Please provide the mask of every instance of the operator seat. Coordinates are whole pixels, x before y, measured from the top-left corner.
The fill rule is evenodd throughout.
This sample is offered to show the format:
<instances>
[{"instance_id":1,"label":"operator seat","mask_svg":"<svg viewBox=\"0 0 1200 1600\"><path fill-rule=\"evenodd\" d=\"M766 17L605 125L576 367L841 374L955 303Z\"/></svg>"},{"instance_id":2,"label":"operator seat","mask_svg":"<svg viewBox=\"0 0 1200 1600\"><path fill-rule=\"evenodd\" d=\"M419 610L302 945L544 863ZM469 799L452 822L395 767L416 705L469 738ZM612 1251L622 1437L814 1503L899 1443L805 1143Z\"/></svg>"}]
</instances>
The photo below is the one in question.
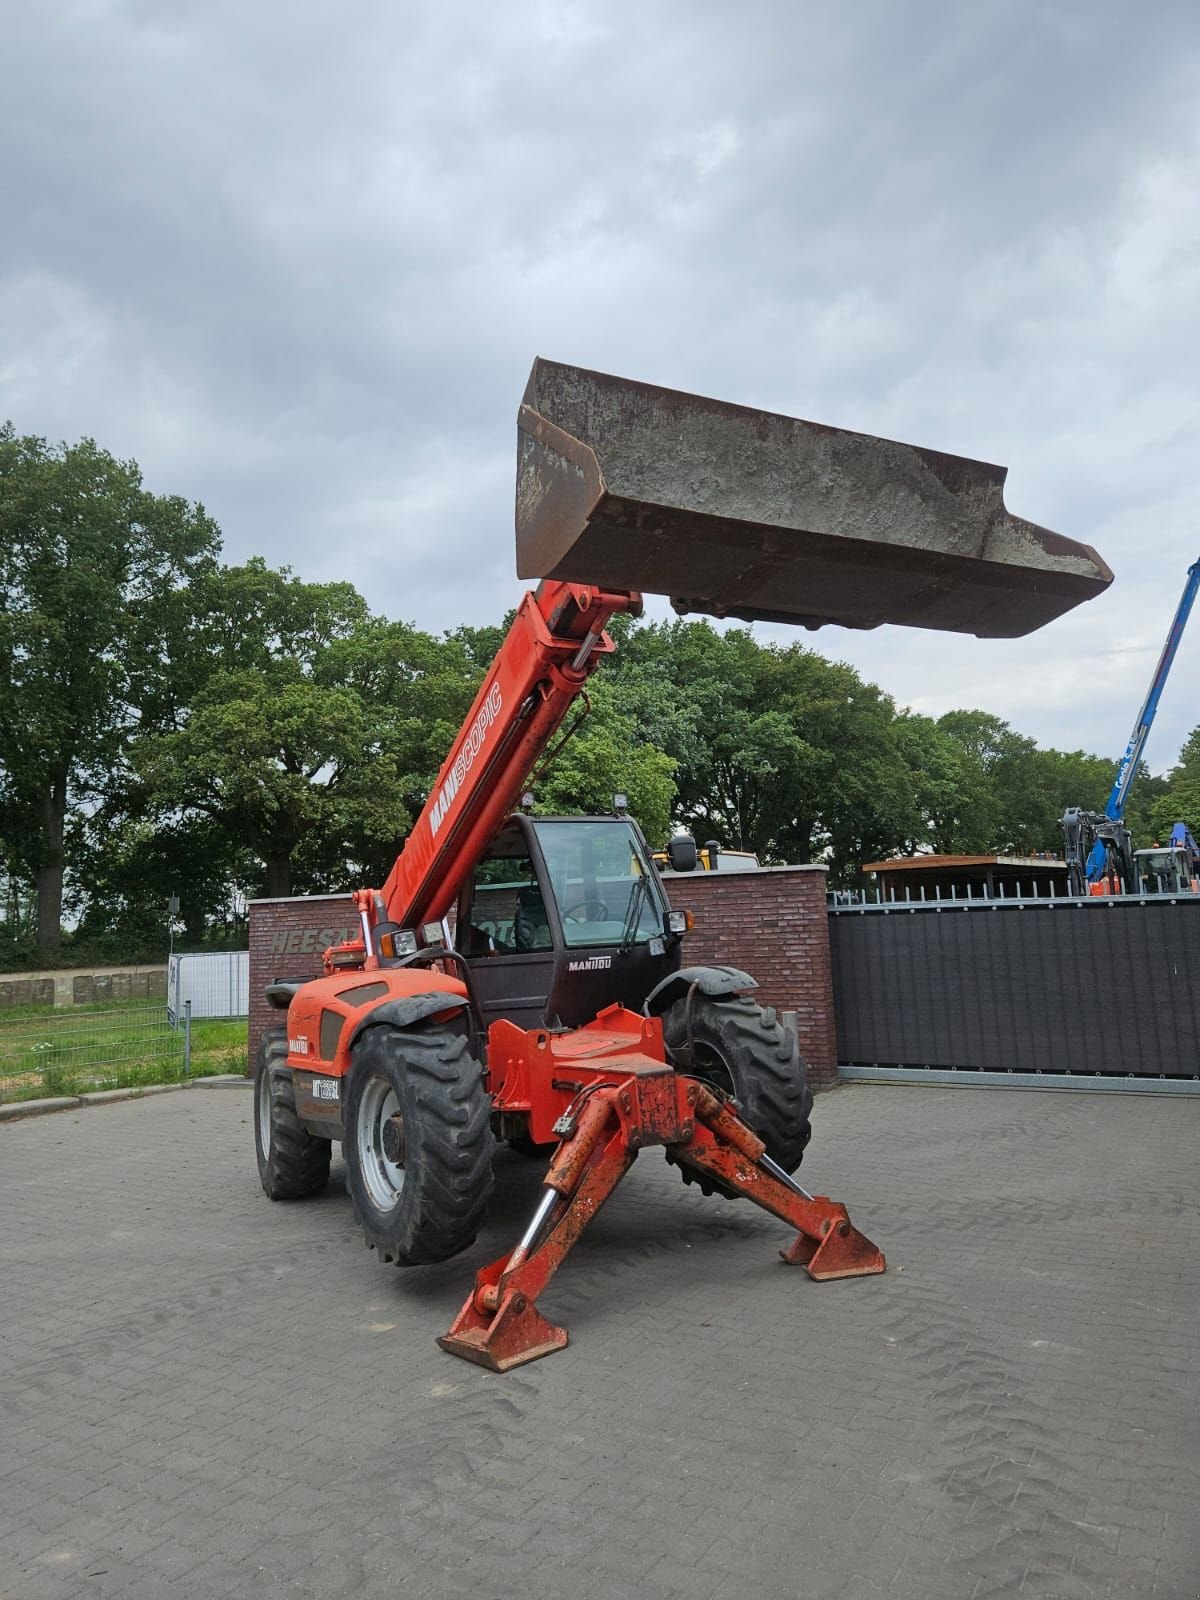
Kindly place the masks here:
<instances>
[{"instance_id":1,"label":"operator seat","mask_svg":"<svg viewBox=\"0 0 1200 1600\"><path fill-rule=\"evenodd\" d=\"M537 885L531 885L518 892L513 925L514 946L517 952L550 949L552 943L548 918L541 890Z\"/></svg>"}]
</instances>

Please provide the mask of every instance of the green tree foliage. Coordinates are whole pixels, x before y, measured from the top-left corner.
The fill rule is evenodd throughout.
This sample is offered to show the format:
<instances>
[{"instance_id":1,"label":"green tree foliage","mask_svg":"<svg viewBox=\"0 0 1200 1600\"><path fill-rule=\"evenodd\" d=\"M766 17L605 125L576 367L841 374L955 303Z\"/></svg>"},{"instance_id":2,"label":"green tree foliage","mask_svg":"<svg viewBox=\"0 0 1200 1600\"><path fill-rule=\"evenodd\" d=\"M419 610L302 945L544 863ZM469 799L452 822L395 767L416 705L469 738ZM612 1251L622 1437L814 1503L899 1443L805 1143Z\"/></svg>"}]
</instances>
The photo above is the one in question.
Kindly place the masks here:
<instances>
[{"instance_id":1,"label":"green tree foliage","mask_svg":"<svg viewBox=\"0 0 1200 1600\"><path fill-rule=\"evenodd\" d=\"M639 742L669 753L676 761L674 821L730 847L754 850L766 861L826 860L836 884L856 885L863 861L930 849L940 853L1059 852L1062 814L1071 805L1102 810L1115 773L1116 759L1044 749L993 714L971 710L951 712L936 720L897 709L890 697L846 667L800 645L762 646L748 629L718 630L706 622L673 622L626 630L611 676L614 705L634 722ZM1164 784L1141 767L1131 790L1127 815L1136 837L1150 837L1149 811Z\"/></svg>"},{"instance_id":2,"label":"green tree foliage","mask_svg":"<svg viewBox=\"0 0 1200 1600\"><path fill-rule=\"evenodd\" d=\"M945 847L956 852L998 851L1023 854L1056 850L1061 842L1060 820L1067 806L1078 805L1092 810L1102 805L1112 781L1115 763L1097 757L1039 749L1033 740L1016 732L1001 718L979 711L954 711L939 719L938 728L956 742L967 764L969 800Z\"/></svg>"},{"instance_id":3,"label":"green tree foliage","mask_svg":"<svg viewBox=\"0 0 1200 1600\"><path fill-rule=\"evenodd\" d=\"M1160 800L1168 792L1169 780L1167 776L1153 775L1142 761L1129 792L1126 809L1126 821L1131 830L1135 848L1154 843L1160 836L1160 826L1157 820Z\"/></svg>"},{"instance_id":4,"label":"green tree foliage","mask_svg":"<svg viewBox=\"0 0 1200 1600\"><path fill-rule=\"evenodd\" d=\"M257 887L271 897L341 886L390 860L437 768L430 748L442 724L455 724L471 698L457 653L412 628L371 618L362 597L348 583L312 584L257 562L209 573L198 587L192 658L208 671L176 726L142 738L135 754L136 772L149 807L164 819L203 820L226 837L228 859L247 850L259 867Z\"/></svg>"},{"instance_id":5,"label":"green tree foliage","mask_svg":"<svg viewBox=\"0 0 1200 1600\"><path fill-rule=\"evenodd\" d=\"M660 846L670 834L672 806L675 795L675 760L643 738L636 718L621 709L621 701L615 685L597 676L588 692L592 708L541 776L534 779L536 808L541 814L610 814L615 793L622 792L628 797L629 809L654 849Z\"/></svg>"},{"instance_id":6,"label":"green tree foliage","mask_svg":"<svg viewBox=\"0 0 1200 1600\"><path fill-rule=\"evenodd\" d=\"M92 948L161 948L169 896L178 896L185 937L194 943L234 930L246 895L338 890L384 880L512 620L433 635L374 615L349 583L310 583L258 560L220 567L217 530L200 507L145 492L135 465L117 462L91 442L56 449L0 429L0 888L10 953L35 926L45 950L57 937L65 893ZM540 812L605 813L620 790L655 847L678 825L771 862L825 860L836 882L855 887L865 860L916 852L1057 851L1065 807L1103 808L1116 760L1041 748L996 715L969 709L934 718L901 710L883 690L801 644L763 646L749 629L680 621L642 626L623 616L612 624L621 649L590 683L591 711L532 779ZM1177 819L1200 831L1200 729L1195 730L1169 782L1138 770L1126 813L1137 843L1163 836Z\"/></svg>"},{"instance_id":7,"label":"green tree foliage","mask_svg":"<svg viewBox=\"0 0 1200 1600\"><path fill-rule=\"evenodd\" d=\"M1152 816L1154 839L1165 843L1175 823L1184 822L1195 837L1200 840L1200 725L1191 732L1182 749L1179 762L1164 781L1163 790L1155 799Z\"/></svg>"},{"instance_id":8,"label":"green tree foliage","mask_svg":"<svg viewBox=\"0 0 1200 1600\"><path fill-rule=\"evenodd\" d=\"M930 717L907 713L898 718L896 733L899 749L911 783L912 825L898 844L900 854L913 854L926 848L938 853L959 853L987 848L974 841L989 835L991 807L978 765L961 743Z\"/></svg>"},{"instance_id":9,"label":"green tree foliage","mask_svg":"<svg viewBox=\"0 0 1200 1600\"><path fill-rule=\"evenodd\" d=\"M977 711L955 711L940 718L937 727L956 741L967 763L967 804L957 823L936 846L950 852L1002 851L1023 854L1060 851L1062 842L1061 819L1068 806L1103 812L1115 777L1117 761L1113 758L1041 748L994 715ZM1136 842L1149 841L1153 828L1150 814L1165 784L1140 763L1127 798L1126 819Z\"/></svg>"},{"instance_id":10,"label":"green tree foliage","mask_svg":"<svg viewBox=\"0 0 1200 1600\"><path fill-rule=\"evenodd\" d=\"M702 839L712 837L728 847L756 851L765 861L810 860L829 855L838 873L853 875L861 861L922 833L921 818L895 706L889 697L845 665L830 662L800 645L780 649L761 646L747 629L720 631L703 622L671 622L633 631L617 670L616 702L633 718L643 741L665 750L677 762L675 818Z\"/></svg>"},{"instance_id":11,"label":"green tree foliage","mask_svg":"<svg viewBox=\"0 0 1200 1600\"><path fill-rule=\"evenodd\" d=\"M104 831L88 828L88 837L80 843L78 878L87 887L74 942L107 960L129 959L132 951L160 958L167 938L168 904L173 895L180 904L175 926L185 947L245 940L245 886L256 881L256 864L249 849L231 849L229 836L222 824L207 817L154 819L123 816Z\"/></svg>"},{"instance_id":12,"label":"green tree foliage","mask_svg":"<svg viewBox=\"0 0 1200 1600\"><path fill-rule=\"evenodd\" d=\"M18 436L8 423L0 431L0 750L0 829L11 873L37 886L37 944L46 951L59 943L67 862L67 820L73 808L86 809L101 798L138 722L138 702L146 680L163 681L169 674L158 642L169 633L182 587L214 562L218 530L200 506L145 491L136 463L118 461L90 440L54 448L38 437Z\"/></svg>"}]
</instances>

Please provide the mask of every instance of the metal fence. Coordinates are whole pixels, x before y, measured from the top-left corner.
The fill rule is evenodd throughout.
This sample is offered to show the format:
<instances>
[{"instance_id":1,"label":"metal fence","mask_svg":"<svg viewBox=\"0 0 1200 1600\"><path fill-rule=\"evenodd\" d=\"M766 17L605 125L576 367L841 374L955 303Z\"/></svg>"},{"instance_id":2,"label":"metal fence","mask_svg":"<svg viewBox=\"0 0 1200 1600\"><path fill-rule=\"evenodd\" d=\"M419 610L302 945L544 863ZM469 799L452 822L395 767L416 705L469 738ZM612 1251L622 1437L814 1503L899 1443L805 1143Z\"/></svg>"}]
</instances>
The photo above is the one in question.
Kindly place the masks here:
<instances>
[{"instance_id":1,"label":"metal fence","mask_svg":"<svg viewBox=\"0 0 1200 1600\"><path fill-rule=\"evenodd\" d=\"M974 1082L995 1081L1061 1087L1137 1088L1165 1092L1200 1092L1200 895L1171 896L909 901L834 907L829 914L840 1071L847 1077L899 1077Z\"/></svg>"},{"instance_id":2,"label":"metal fence","mask_svg":"<svg viewBox=\"0 0 1200 1600\"><path fill-rule=\"evenodd\" d=\"M1029 876L1010 880L1005 879L989 884L983 881L953 885L947 887L919 885L915 891L909 883L901 890L891 885L871 885L861 889L837 889L828 891L827 899L830 910L871 906L919 905L985 901L1073 900L1080 897L1071 895L1063 882L1048 873L1039 875L1033 870ZM1141 876L1141 893L1134 898L1151 900L1188 897L1188 890L1179 888L1167 875L1146 873Z\"/></svg>"},{"instance_id":3,"label":"metal fence","mask_svg":"<svg viewBox=\"0 0 1200 1600\"><path fill-rule=\"evenodd\" d=\"M190 1074L191 1035L190 1012L186 1008L178 1026L174 1026L161 1002L148 1005L125 1005L101 1011L64 1010L48 1011L41 1017L26 1016L0 1024L0 1102L71 1095L100 1090L183 1080Z\"/></svg>"},{"instance_id":4,"label":"metal fence","mask_svg":"<svg viewBox=\"0 0 1200 1600\"><path fill-rule=\"evenodd\" d=\"M168 1011L173 1019L181 1017L186 1005L190 1004L193 1019L247 1017L249 1009L249 951L232 951L206 954L174 955L170 958L168 974Z\"/></svg>"}]
</instances>

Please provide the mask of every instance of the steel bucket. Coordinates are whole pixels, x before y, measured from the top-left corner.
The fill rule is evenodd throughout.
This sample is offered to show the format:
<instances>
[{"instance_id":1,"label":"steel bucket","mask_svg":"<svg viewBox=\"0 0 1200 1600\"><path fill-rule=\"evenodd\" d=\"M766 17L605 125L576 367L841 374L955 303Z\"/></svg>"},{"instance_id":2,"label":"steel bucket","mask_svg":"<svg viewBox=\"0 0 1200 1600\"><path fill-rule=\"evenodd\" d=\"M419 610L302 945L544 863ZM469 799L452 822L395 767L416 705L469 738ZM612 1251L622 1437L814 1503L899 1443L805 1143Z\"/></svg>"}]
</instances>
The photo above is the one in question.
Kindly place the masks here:
<instances>
[{"instance_id":1,"label":"steel bucket","mask_svg":"<svg viewBox=\"0 0 1200 1600\"><path fill-rule=\"evenodd\" d=\"M1031 632L1107 588L1113 574L1093 549L1009 514L1002 499L1006 468L870 436L537 359L519 413L516 525L518 575L554 578L667 595L678 611L816 626L829 623L864 629L888 622L988 637L1015 637Z\"/></svg>"}]
</instances>

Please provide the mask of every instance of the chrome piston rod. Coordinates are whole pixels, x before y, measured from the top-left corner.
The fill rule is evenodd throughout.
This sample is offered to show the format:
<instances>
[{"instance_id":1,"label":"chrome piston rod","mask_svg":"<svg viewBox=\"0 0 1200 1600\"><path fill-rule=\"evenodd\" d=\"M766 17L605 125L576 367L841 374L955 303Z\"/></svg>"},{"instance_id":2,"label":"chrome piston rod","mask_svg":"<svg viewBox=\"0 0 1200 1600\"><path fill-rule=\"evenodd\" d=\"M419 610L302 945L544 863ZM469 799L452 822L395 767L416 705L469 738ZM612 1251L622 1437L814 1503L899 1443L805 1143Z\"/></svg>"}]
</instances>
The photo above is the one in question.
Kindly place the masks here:
<instances>
[{"instance_id":1,"label":"chrome piston rod","mask_svg":"<svg viewBox=\"0 0 1200 1600\"><path fill-rule=\"evenodd\" d=\"M761 1169L767 1172L799 1197L812 1202L815 1197L796 1181L780 1166L764 1153L759 1159L758 1164Z\"/></svg>"}]
</instances>

